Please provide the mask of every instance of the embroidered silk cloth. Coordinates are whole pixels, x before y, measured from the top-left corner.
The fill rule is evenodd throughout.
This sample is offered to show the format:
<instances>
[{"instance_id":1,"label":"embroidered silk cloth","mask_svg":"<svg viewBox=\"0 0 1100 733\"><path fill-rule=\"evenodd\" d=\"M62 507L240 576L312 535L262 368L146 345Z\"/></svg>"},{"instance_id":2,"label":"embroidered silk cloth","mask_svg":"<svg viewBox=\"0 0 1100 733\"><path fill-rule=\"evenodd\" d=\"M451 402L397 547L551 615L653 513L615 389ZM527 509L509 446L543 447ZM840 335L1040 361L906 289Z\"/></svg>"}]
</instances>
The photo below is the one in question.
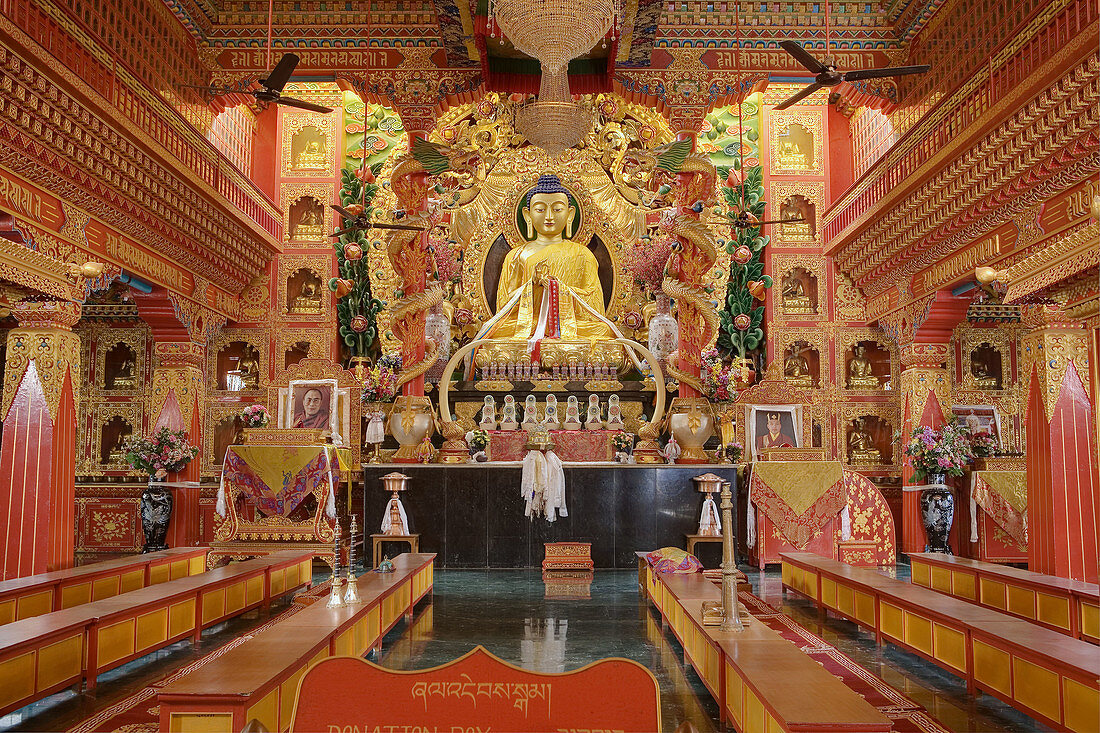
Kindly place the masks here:
<instances>
[{"instance_id":1,"label":"embroidered silk cloth","mask_svg":"<svg viewBox=\"0 0 1100 733\"><path fill-rule=\"evenodd\" d=\"M252 500L260 511L269 516L288 516L311 493L327 488L327 497L323 491L317 495L327 503L332 501L340 481L340 471L349 468L349 452L329 445L290 447L286 446L240 445L228 448L223 465L222 488L219 492L219 504L226 486L238 488Z\"/></svg>"},{"instance_id":2,"label":"embroidered silk cloth","mask_svg":"<svg viewBox=\"0 0 1100 733\"><path fill-rule=\"evenodd\" d=\"M596 430L552 430L550 433L554 442L554 451L563 462L610 462L613 458L611 438L618 431ZM527 431L517 430L515 431L491 431L488 455L492 461L523 461L528 452L525 446L528 436Z\"/></svg>"},{"instance_id":3,"label":"embroidered silk cloth","mask_svg":"<svg viewBox=\"0 0 1100 733\"><path fill-rule=\"evenodd\" d=\"M1026 472L1018 471L974 471L972 475L971 501L983 510L1006 532L1019 543L1026 546L1027 540L1027 524L1026 520L1027 504ZM972 531L972 541L976 541L976 531Z\"/></svg>"},{"instance_id":4,"label":"embroidered silk cloth","mask_svg":"<svg viewBox=\"0 0 1100 733\"><path fill-rule=\"evenodd\" d=\"M821 530L827 522L837 516L846 506L847 497L843 477L843 465L838 461L819 461L775 462L754 462L749 489L749 499L772 521L779 532L793 545L801 549Z\"/></svg>"}]
</instances>

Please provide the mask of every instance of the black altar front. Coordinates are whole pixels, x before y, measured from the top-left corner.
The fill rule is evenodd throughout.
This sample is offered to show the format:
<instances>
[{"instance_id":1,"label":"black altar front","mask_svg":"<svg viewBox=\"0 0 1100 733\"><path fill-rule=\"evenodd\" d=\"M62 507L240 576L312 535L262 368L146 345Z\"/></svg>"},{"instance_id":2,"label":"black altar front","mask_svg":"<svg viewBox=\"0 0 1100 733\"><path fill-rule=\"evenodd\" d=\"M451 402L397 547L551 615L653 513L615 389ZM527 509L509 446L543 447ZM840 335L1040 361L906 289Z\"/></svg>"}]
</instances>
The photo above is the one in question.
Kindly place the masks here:
<instances>
[{"instance_id":1,"label":"black altar front","mask_svg":"<svg viewBox=\"0 0 1100 733\"><path fill-rule=\"evenodd\" d=\"M364 526L367 534L378 532L389 495L383 491L380 477L396 470L410 477L409 490L401 495L412 531L420 534L420 552L438 552L437 566L455 568L517 568L541 566L546 542L575 541L592 543L592 558L597 568L636 567L635 551L670 546L685 547L685 534L696 532L704 496L696 491L692 478L710 472L729 480L736 492L736 471L733 465L661 465L565 464L567 516L550 523L540 518L532 520L524 516L524 501L519 493L521 465L509 464L435 464L427 465L367 464L363 466L366 512ZM716 567L721 554L719 543L699 546L699 555L707 567ZM387 546L386 553L407 552L407 544Z\"/></svg>"}]
</instances>

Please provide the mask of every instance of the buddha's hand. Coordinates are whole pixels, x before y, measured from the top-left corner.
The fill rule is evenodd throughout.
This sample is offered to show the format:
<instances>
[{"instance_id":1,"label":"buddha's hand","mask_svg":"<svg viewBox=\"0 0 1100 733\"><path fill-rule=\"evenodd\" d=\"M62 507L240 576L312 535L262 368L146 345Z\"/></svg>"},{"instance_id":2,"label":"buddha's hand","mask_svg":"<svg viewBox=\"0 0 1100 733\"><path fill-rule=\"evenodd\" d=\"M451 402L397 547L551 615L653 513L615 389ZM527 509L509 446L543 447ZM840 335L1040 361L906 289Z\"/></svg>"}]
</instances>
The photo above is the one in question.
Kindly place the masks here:
<instances>
[{"instance_id":1,"label":"buddha's hand","mask_svg":"<svg viewBox=\"0 0 1100 733\"><path fill-rule=\"evenodd\" d=\"M546 286L550 279L550 275L549 266L545 263L541 263L536 266L533 279L535 284L539 286Z\"/></svg>"}]
</instances>

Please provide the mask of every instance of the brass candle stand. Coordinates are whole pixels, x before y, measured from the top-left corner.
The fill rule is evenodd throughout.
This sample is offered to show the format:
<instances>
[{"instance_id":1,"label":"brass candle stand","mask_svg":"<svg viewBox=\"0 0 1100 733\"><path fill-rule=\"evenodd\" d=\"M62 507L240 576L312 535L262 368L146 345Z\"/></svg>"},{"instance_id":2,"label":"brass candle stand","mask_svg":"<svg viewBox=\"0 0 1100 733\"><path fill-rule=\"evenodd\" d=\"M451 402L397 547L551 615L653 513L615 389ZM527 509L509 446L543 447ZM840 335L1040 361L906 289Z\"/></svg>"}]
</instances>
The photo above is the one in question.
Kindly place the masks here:
<instances>
[{"instance_id":1,"label":"brass candle stand","mask_svg":"<svg viewBox=\"0 0 1100 733\"><path fill-rule=\"evenodd\" d=\"M712 601L703 601L702 608L703 623L708 626L717 625L723 632L743 631L748 618L743 622L740 613L740 606L736 593L737 582L732 531L732 497L729 481L723 481L720 495L721 501L722 537L723 559L721 564L722 576L722 599L720 603Z\"/></svg>"},{"instance_id":2,"label":"brass candle stand","mask_svg":"<svg viewBox=\"0 0 1100 733\"><path fill-rule=\"evenodd\" d=\"M349 606L354 605L360 605L362 602L359 596L358 591L357 579L354 573L355 561L355 548L358 531L356 516L353 514L350 519L349 532L349 552L346 583L347 587L343 597L344 604Z\"/></svg>"},{"instance_id":3,"label":"brass candle stand","mask_svg":"<svg viewBox=\"0 0 1100 733\"><path fill-rule=\"evenodd\" d=\"M329 608L334 608L343 607L345 604L341 588L341 584L345 581L340 576L340 548L341 528L338 519L334 531L334 556L331 594L326 605Z\"/></svg>"}]
</instances>

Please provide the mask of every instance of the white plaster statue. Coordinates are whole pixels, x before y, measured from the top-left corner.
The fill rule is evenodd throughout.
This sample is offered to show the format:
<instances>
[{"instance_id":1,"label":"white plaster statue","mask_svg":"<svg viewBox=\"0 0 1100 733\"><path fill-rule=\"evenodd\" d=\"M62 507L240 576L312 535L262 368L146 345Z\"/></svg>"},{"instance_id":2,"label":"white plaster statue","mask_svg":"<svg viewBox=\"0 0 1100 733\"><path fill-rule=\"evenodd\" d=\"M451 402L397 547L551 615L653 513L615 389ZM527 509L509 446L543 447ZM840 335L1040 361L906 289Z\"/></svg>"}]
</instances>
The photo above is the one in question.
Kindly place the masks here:
<instances>
[{"instance_id":1,"label":"white plaster statue","mask_svg":"<svg viewBox=\"0 0 1100 733\"><path fill-rule=\"evenodd\" d=\"M604 427L599 399L597 395L593 394L589 396L589 400L585 425L585 429L592 430L600 430Z\"/></svg>"},{"instance_id":2,"label":"white plaster statue","mask_svg":"<svg viewBox=\"0 0 1100 733\"><path fill-rule=\"evenodd\" d=\"M500 430L507 431L514 431L518 429L519 425L517 421L516 408L514 397L510 394L505 396L504 401L500 426Z\"/></svg>"},{"instance_id":3,"label":"white plaster statue","mask_svg":"<svg viewBox=\"0 0 1100 733\"><path fill-rule=\"evenodd\" d=\"M609 398L607 415L606 428L609 430L620 430L624 427L624 423L622 417L619 396L613 393Z\"/></svg>"},{"instance_id":4,"label":"white plaster statue","mask_svg":"<svg viewBox=\"0 0 1100 733\"><path fill-rule=\"evenodd\" d=\"M480 424L481 428L488 431L496 430L497 425L495 401L492 395L485 395Z\"/></svg>"},{"instance_id":5,"label":"white plaster statue","mask_svg":"<svg viewBox=\"0 0 1100 733\"><path fill-rule=\"evenodd\" d=\"M561 428L561 423L558 416L558 405L556 396L552 394L547 396L544 416L542 422L546 426L548 430L556 430Z\"/></svg>"},{"instance_id":6,"label":"white plaster statue","mask_svg":"<svg viewBox=\"0 0 1100 733\"><path fill-rule=\"evenodd\" d=\"M581 420L579 414L579 404L575 395L570 395L567 401L565 417L563 425L565 430L580 430L582 426Z\"/></svg>"},{"instance_id":7,"label":"white plaster statue","mask_svg":"<svg viewBox=\"0 0 1100 733\"><path fill-rule=\"evenodd\" d=\"M528 395L525 400L524 407L524 415L522 425L523 429L529 432L535 428L539 423L537 401L535 395Z\"/></svg>"}]
</instances>

